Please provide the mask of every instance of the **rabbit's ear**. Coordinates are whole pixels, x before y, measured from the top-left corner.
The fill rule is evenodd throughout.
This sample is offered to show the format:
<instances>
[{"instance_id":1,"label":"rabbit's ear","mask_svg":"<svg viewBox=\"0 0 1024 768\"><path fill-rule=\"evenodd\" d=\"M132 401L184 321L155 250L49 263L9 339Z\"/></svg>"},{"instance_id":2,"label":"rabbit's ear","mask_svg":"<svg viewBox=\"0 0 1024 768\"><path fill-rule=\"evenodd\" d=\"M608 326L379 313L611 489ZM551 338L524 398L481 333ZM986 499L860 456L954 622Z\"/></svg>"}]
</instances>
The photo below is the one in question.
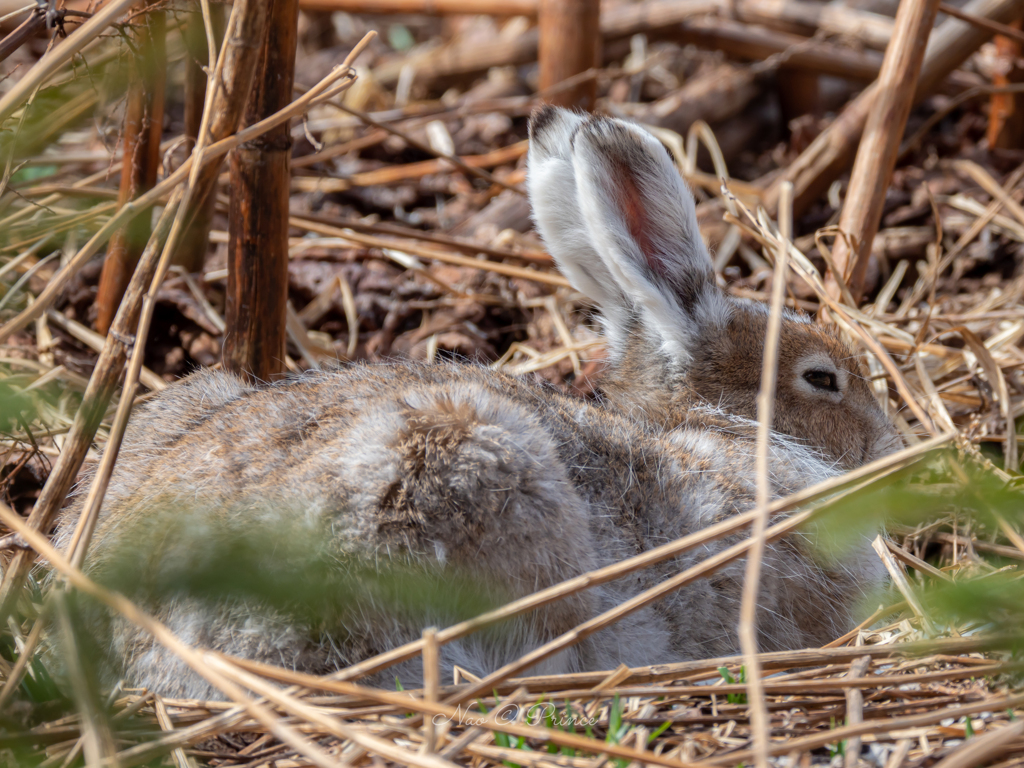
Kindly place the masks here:
<instances>
[{"instance_id":1,"label":"rabbit's ear","mask_svg":"<svg viewBox=\"0 0 1024 768\"><path fill-rule=\"evenodd\" d=\"M712 264L698 228L693 197L672 162L667 150L651 135L635 125L618 120L592 118L577 129L571 143L573 172L578 202L590 244L630 301L645 330L673 359L687 363L701 325L724 322L729 314L729 303L715 283Z\"/></svg>"},{"instance_id":2,"label":"rabbit's ear","mask_svg":"<svg viewBox=\"0 0 1024 768\"><path fill-rule=\"evenodd\" d=\"M545 106L537 109L531 117L527 184L536 226L559 268L577 290L583 293L601 308L607 330L613 338L619 330L628 325L629 302L615 278L595 249L580 209L572 152L572 139L578 129L587 122L588 117L566 110Z\"/></svg>"}]
</instances>

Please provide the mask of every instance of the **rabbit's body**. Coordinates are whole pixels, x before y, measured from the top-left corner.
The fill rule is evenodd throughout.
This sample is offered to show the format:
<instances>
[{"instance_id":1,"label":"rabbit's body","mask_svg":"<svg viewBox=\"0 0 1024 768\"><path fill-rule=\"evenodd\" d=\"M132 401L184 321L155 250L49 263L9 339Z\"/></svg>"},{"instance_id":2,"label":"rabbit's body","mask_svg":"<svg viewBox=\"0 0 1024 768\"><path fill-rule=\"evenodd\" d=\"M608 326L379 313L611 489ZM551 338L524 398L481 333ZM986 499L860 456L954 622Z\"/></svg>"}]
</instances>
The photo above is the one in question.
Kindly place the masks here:
<instances>
[{"instance_id":1,"label":"rabbit's body","mask_svg":"<svg viewBox=\"0 0 1024 768\"><path fill-rule=\"evenodd\" d=\"M104 553L126 554L140 539L152 548L138 555L144 579L157 579L164 568L217 557L201 545L204 522L183 543L140 532L200 505L231 525L229 517L279 530L309 525L338 556L358 555L377 561L400 558L461 568L518 596L643 552L750 508L754 497L754 429L750 423L709 409L692 411L686 422L670 432L643 426L614 412L487 369L467 366L358 365L254 389L229 375L211 372L193 375L138 411L126 437L95 537L91 569L104 571ZM743 567L737 562L710 580L701 581L554 660L548 672L644 664L732 653ZM419 636L419 627L390 626L379 616L367 617L365 626L345 626L350 647L327 631L298 628L253 606L221 606L190 600L151 608L189 642L261 660L324 673ZM864 568L819 566L783 541L768 554L761 611L761 640L765 650L819 645L847 626L847 597L863 589ZM483 674L734 542L726 539L549 607L501 632L508 643L464 641L447 650L444 661ZM215 692L129 622L116 620L113 656L127 660L126 677L135 684L178 695L205 698ZM779 437L772 448L773 491L785 495L835 472L807 449ZM413 663L398 671L407 687L419 684L419 669Z\"/></svg>"},{"instance_id":2,"label":"rabbit's body","mask_svg":"<svg viewBox=\"0 0 1024 768\"><path fill-rule=\"evenodd\" d=\"M654 548L754 506L754 411L766 314L764 306L731 300L716 287L693 218L693 204L665 154L649 135L624 123L545 109L531 123L531 192L540 229L564 272L602 308L612 354L606 399L590 403L481 366L352 365L259 387L223 373L199 373L170 388L135 413L113 475L86 567L101 577L128 548L142 581L158 582L167 569L217 558L216 551L202 545L203 529L220 525L277 530L282 522L313 533L329 557L411 562L499 586L506 597L517 597ZM785 495L898 448L899 438L874 401L852 354L839 339L796 315L787 315L781 336L777 425L770 453L773 495ZM418 637L425 622L380 604L345 616L343 625L297 623L256 602L189 599L162 599L147 607L188 642L247 657L316 672L331 671ZM742 560L622 620L534 669L552 672L666 662L735 652ZM865 542L840 564L822 562L798 535L768 548L758 618L763 650L819 645L849 626L849 604L883 577ZM483 675L736 541L726 538L528 614L490 634L474 635L442 648L442 663ZM169 694L203 698L217 693L143 633L119 618L95 627L129 682ZM162 536L167 515L188 515L196 537ZM414 659L379 677L383 684L396 672L406 685L419 685L420 669ZM79 507L75 502L57 539L67 542ZM443 610L430 621L451 623Z\"/></svg>"}]
</instances>

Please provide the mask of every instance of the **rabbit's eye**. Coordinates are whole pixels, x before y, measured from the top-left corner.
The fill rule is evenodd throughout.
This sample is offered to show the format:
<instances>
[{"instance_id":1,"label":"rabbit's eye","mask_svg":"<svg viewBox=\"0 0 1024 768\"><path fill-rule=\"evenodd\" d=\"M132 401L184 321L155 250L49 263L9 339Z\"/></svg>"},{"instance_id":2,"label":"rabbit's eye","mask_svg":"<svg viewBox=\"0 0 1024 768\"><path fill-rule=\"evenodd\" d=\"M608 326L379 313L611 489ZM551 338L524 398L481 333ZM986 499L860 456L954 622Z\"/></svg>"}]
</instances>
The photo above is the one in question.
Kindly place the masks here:
<instances>
[{"instance_id":1,"label":"rabbit's eye","mask_svg":"<svg viewBox=\"0 0 1024 768\"><path fill-rule=\"evenodd\" d=\"M803 376L807 382L816 388L833 392L838 392L839 390L836 373L818 370L812 370L804 373Z\"/></svg>"}]
</instances>

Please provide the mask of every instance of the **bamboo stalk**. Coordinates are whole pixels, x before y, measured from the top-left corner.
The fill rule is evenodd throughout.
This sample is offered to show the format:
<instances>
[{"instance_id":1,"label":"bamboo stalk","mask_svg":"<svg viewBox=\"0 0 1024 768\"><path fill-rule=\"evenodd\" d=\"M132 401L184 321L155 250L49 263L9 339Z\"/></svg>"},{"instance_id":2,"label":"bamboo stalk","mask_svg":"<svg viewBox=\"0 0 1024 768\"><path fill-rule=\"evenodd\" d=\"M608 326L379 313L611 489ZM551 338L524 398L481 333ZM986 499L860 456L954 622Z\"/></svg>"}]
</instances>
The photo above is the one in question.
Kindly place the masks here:
<instances>
[{"instance_id":1,"label":"bamboo stalk","mask_svg":"<svg viewBox=\"0 0 1024 768\"><path fill-rule=\"evenodd\" d=\"M831 255L835 266L856 303L862 294L874 239L879 227L885 198L913 100L928 38L938 10L938 0L903 0L897 13L894 33L875 87L877 91L866 120L863 137L859 145L839 226L846 237L838 237ZM837 276L830 271L825 284L831 296L838 300L840 292Z\"/></svg>"},{"instance_id":2,"label":"bamboo stalk","mask_svg":"<svg viewBox=\"0 0 1024 768\"><path fill-rule=\"evenodd\" d=\"M228 272L225 319L226 323L222 360L225 369L256 381L268 381L284 372L288 278L288 219L289 211L291 134L287 123L236 149L231 158L231 199L229 217ZM280 110L291 101L297 40L298 0L271 0L257 74L247 109L246 122L253 123Z\"/></svg>"},{"instance_id":3,"label":"bamboo stalk","mask_svg":"<svg viewBox=\"0 0 1024 768\"><path fill-rule=\"evenodd\" d=\"M538 23L539 30L538 47L539 75L539 89L543 91L574 76L600 65L600 0L540 0ZM571 87L562 89L546 100L558 106L579 108L588 111L594 108L596 96L596 81L590 78Z\"/></svg>"},{"instance_id":4,"label":"bamboo stalk","mask_svg":"<svg viewBox=\"0 0 1024 768\"><path fill-rule=\"evenodd\" d=\"M129 86L123 129L123 159L118 200L118 208L152 188L156 181L160 160L160 141L162 132L166 82L166 20L164 11L152 11L145 14L137 28L135 47L138 53ZM131 220L110 239L100 279L95 305L97 310L96 330L103 335L108 331L128 283L150 234L150 221L147 212Z\"/></svg>"}]
</instances>

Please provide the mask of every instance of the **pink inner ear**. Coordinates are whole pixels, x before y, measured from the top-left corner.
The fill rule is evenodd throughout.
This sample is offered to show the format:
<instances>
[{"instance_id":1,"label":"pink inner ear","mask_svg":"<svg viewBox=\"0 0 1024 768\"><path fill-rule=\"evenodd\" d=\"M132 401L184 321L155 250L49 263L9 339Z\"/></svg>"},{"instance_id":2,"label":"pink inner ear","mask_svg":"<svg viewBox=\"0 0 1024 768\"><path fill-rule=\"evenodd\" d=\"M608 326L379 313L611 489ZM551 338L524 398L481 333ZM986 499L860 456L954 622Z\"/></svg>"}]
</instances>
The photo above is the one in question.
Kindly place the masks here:
<instances>
[{"instance_id":1,"label":"pink inner ear","mask_svg":"<svg viewBox=\"0 0 1024 768\"><path fill-rule=\"evenodd\" d=\"M661 277L667 277L666 265L658 256L649 232L648 213L641 190L631 168L620 160L614 163L616 170L621 211L631 236L641 250L649 267Z\"/></svg>"}]
</instances>

